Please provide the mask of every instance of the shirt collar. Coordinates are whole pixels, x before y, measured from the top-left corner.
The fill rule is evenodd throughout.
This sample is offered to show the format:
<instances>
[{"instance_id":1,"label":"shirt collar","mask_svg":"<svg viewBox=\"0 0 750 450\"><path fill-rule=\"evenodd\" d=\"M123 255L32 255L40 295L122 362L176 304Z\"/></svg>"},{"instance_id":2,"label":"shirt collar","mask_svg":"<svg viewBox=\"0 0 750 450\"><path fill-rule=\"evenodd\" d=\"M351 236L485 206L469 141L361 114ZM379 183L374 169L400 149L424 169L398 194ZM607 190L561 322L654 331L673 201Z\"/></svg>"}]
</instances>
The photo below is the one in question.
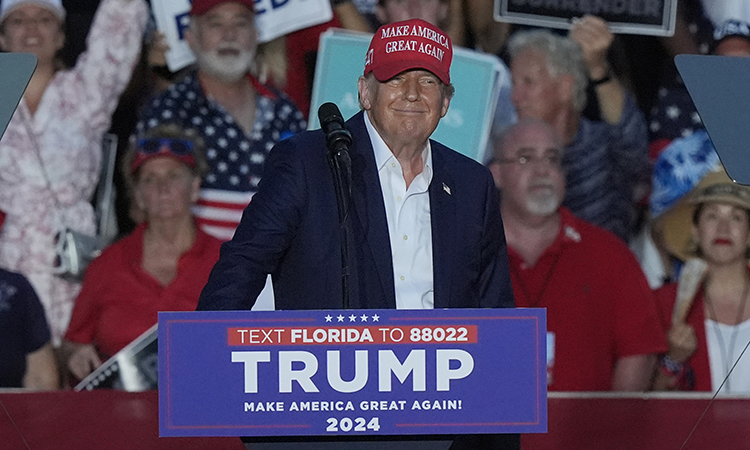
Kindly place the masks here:
<instances>
[{"instance_id":1,"label":"shirt collar","mask_svg":"<svg viewBox=\"0 0 750 450\"><path fill-rule=\"evenodd\" d=\"M277 94L268 86L261 83L259 79L248 73L246 77L256 91L260 96L269 98L275 101L278 97ZM200 81L200 77L197 69L188 75L194 79L187 81L192 85L194 90L202 91L205 95L206 91Z\"/></svg>"},{"instance_id":2,"label":"shirt collar","mask_svg":"<svg viewBox=\"0 0 750 450\"><path fill-rule=\"evenodd\" d=\"M540 257L537 261L537 265L541 259L547 255L553 255L563 251L563 249L569 245L574 245L579 243L583 240L580 232L576 226L576 219L572 212L562 206L558 209L560 217L560 228L554 241L545 249ZM520 264L525 264L523 259L515 249L509 246L508 251L510 257L515 259Z\"/></svg>"},{"instance_id":3,"label":"shirt collar","mask_svg":"<svg viewBox=\"0 0 750 450\"><path fill-rule=\"evenodd\" d=\"M363 114L366 128L370 138L378 171L382 169L389 159L395 157L382 138L371 123L368 113L365 111ZM431 144L429 140L422 152L422 160L424 161L423 172L429 182L432 178L432 165Z\"/></svg>"}]
</instances>

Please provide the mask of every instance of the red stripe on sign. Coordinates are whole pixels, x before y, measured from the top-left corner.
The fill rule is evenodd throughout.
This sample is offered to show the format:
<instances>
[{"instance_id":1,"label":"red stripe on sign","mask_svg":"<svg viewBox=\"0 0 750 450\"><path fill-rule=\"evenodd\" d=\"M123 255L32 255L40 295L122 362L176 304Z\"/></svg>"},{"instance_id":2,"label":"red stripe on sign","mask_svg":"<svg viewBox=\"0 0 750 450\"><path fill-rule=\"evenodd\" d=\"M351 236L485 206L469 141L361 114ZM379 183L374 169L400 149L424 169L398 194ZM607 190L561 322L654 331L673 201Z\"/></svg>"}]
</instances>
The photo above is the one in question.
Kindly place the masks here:
<instances>
[{"instance_id":1,"label":"red stripe on sign","mask_svg":"<svg viewBox=\"0 0 750 450\"><path fill-rule=\"evenodd\" d=\"M445 343L454 344L477 343L477 325L451 326L431 326L395 326L306 327L231 327L227 329L227 339L230 346L304 345L360 344L441 344Z\"/></svg>"}]
</instances>

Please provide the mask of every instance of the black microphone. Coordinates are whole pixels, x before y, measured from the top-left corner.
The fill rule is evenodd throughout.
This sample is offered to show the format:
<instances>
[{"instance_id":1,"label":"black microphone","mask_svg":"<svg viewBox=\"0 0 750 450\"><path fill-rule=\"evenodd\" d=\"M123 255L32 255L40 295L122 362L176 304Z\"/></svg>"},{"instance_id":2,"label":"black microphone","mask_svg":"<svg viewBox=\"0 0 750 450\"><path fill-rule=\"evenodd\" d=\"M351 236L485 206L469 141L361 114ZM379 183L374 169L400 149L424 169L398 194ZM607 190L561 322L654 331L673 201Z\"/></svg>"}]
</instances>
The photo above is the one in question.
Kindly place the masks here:
<instances>
[{"instance_id":1,"label":"black microphone","mask_svg":"<svg viewBox=\"0 0 750 450\"><path fill-rule=\"evenodd\" d=\"M323 104L319 107L318 114L321 127L326 136L326 142L329 152L336 154L342 151L347 151L352 143L352 138L350 132L344 127L344 120L338 107L333 102L328 102Z\"/></svg>"}]
</instances>

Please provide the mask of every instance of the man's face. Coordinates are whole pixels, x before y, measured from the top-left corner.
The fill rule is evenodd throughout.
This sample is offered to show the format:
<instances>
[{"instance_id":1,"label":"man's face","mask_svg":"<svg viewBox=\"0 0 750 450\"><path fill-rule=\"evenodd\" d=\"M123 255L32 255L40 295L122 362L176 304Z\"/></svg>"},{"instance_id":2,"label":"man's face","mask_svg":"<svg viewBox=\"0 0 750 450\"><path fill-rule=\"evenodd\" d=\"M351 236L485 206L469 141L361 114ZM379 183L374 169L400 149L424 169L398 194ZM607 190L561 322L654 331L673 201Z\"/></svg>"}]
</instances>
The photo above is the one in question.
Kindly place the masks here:
<instances>
[{"instance_id":1,"label":"man's face","mask_svg":"<svg viewBox=\"0 0 750 450\"><path fill-rule=\"evenodd\" d=\"M502 193L503 210L507 208L518 213L539 216L547 216L556 212L560 205L564 195L565 181L561 163L563 151L551 128L545 123L533 123L520 126L503 140L504 148L496 149L496 158L490 167L498 187Z\"/></svg>"},{"instance_id":2,"label":"man's face","mask_svg":"<svg viewBox=\"0 0 750 450\"><path fill-rule=\"evenodd\" d=\"M0 37L0 45L5 52L26 52L35 54L41 62L49 62L53 60L59 50L64 46L64 35L61 22L55 14L46 8L32 5L28 5L20 7L7 16L3 22Z\"/></svg>"},{"instance_id":3,"label":"man's face","mask_svg":"<svg viewBox=\"0 0 750 450\"><path fill-rule=\"evenodd\" d=\"M546 58L542 53L532 50L524 50L511 61L512 89L511 99L516 109L519 118L534 118L553 123L559 112L566 107L566 100L571 102L568 88L564 74L554 77L547 70Z\"/></svg>"},{"instance_id":4,"label":"man's face","mask_svg":"<svg viewBox=\"0 0 750 450\"><path fill-rule=\"evenodd\" d=\"M359 78L359 93L362 106L368 113L373 125L391 149L403 146L424 145L437 126L440 120L447 112L451 100L446 97L443 84L433 73L420 69L405 71L385 82L379 82L372 75Z\"/></svg>"},{"instance_id":5,"label":"man's face","mask_svg":"<svg viewBox=\"0 0 750 450\"><path fill-rule=\"evenodd\" d=\"M449 6L447 0L383 0L378 5L376 9L376 15L381 24L385 24L417 18L439 27L447 18Z\"/></svg>"},{"instance_id":6,"label":"man's face","mask_svg":"<svg viewBox=\"0 0 750 450\"><path fill-rule=\"evenodd\" d=\"M232 2L226 2L211 8L206 14L192 18L195 22L194 26L190 27L186 33L186 37L191 48L196 55L198 65L201 70L226 82L236 81L246 75L253 63L257 46L257 35L254 19L254 12L240 4Z\"/></svg>"}]
</instances>

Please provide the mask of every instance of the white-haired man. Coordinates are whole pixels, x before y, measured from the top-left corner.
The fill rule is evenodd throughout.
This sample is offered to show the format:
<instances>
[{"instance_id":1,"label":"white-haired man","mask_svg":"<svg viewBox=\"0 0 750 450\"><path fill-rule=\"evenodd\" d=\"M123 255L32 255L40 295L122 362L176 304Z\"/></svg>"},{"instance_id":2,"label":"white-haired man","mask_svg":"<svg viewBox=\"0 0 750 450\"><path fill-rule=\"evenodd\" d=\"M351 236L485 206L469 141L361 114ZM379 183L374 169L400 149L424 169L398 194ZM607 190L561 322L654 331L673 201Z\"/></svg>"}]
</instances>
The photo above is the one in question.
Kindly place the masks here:
<instances>
[{"instance_id":1,"label":"white-haired man","mask_svg":"<svg viewBox=\"0 0 750 450\"><path fill-rule=\"evenodd\" d=\"M256 62L257 38L253 0L193 0L190 13L190 24L185 36L197 59L197 70L156 98L143 114L138 125L138 134L164 123L175 123L184 128L193 128L199 131L206 143L210 170L203 180L200 198L194 211L198 225L207 233L224 240L231 239L243 210L257 190L267 154L276 142L305 129L306 123L302 114L287 96L276 89L263 85L252 73Z\"/></svg>"},{"instance_id":2,"label":"white-haired man","mask_svg":"<svg viewBox=\"0 0 750 450\"><path fill-rule=\"evenodd\" d=\"M609 68L606 56L613 39L605 21L595 16L586 16L575 22L568 37L558 36L547 30L524 31L513 35L509 43L513 84L512 100L519 118L534 118L541 119L551 124L563 141L565 152L563 163L566 172L567 186L565 205L577 215L586 220L609 230L626 240L631 230L635 214L634 190L636 182L647 175L647 133L645 120L633 97L627 93ZM586 104L587 84L593 85L602 120L593 121L581 116Z\"/></svg>"}]
</instances>

